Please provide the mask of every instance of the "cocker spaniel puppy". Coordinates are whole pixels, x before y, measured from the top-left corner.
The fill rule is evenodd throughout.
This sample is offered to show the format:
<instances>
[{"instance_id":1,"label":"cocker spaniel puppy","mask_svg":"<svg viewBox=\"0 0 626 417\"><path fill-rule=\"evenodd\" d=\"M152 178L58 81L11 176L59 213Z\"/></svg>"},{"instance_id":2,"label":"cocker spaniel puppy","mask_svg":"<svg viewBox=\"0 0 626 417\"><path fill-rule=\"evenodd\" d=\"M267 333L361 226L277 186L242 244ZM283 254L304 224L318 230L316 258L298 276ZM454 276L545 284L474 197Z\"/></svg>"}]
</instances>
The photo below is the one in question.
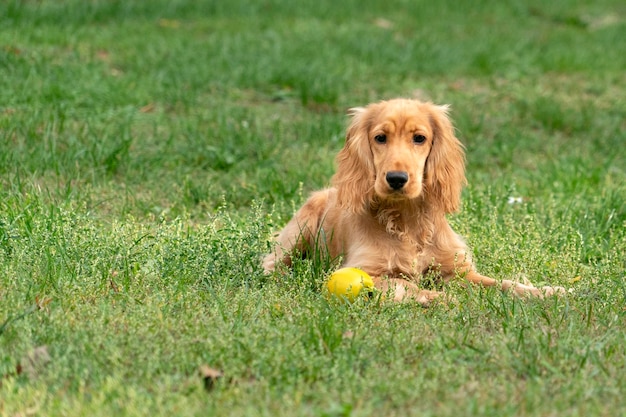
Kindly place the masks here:
<instances>
[{"instance_id":1,"label":"cocker spaniel puppy","mask_svg":"<svg viewBox=\"0 0 626 417\"><path fill-rule=\"evenodd\" d=\"M321 251L333 258L342 257L343 266L360 268L372 276L376 287L398 300L413 299L426 306L443 293L419 288L417 284L425 274L434 274L446 282L459 276L471 283L486 286L499 286L505 291L511 290L518 295L544 296L564 292L561 287L537 287L508 280L497 281L476 272L468 249L463 239L453 231L445 216L459 209L462 186L465 182L463 146L455 136L454 129L448 117L448 107L407 99L395 99L371 104L364 108L350 109L351 122L347 131L345 145L337 157L337 171L332 180L332 187L314 192L280 233L273 251L264 258L264 269L268 274L280 263L290 266L293 256L306 256L313 251Z\"/></svg>"}]
</instances>

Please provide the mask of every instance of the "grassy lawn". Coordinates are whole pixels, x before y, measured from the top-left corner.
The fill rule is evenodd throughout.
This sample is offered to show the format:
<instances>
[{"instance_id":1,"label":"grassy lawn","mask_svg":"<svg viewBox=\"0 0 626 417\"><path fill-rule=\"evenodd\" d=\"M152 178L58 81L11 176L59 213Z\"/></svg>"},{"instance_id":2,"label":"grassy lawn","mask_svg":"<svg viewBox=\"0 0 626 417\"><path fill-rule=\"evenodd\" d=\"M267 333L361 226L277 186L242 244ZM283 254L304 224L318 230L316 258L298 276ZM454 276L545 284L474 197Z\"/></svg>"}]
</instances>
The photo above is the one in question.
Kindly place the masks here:
<instances>
[{"instance_id":1,"label":"grassy lawn","mask_svg":"<svg viewBox=\"0 0 626 417\"><path fill-rule=\"evenodd\" d=\"M0 415L131 416L137 415L330 416L626 416L626 52L626 6L622 0L573 1L459 1L139 0L8 0L0 2ZM416 304L359 300L349 306L328 301L320 290L329 271L312 262L299 261L286 279L264 278L259 263L273 233L283 226L309 192L327 184L334 169L334 156L343 144L347 108L400 95L451 104L458 135L467 148L468 183L461 212L449 218L455 229L467 238L481 272L500 279L525 276L536 284L562 285L572 291L561 299L521 300L488 289L449 287L459 303L425 309ZM216 381L205 376L209 367L224 374Z\"/></svg>"}]
</instances>

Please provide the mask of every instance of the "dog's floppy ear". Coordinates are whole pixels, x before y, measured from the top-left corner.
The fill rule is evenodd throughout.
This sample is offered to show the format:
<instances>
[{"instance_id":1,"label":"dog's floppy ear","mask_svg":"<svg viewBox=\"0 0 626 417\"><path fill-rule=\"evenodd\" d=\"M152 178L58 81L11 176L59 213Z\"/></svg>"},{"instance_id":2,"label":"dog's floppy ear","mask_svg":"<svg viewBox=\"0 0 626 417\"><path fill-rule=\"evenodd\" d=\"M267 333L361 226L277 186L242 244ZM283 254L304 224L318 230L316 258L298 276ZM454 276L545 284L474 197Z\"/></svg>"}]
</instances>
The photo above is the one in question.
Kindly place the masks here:
<instances>
[{"instance_id":1,"label":"dog's floppy ear","mask_svg":"<svg viewBox=\"0 0 626 417\"><path fill-rule=\"evenodd\" d=\"M455 137L454 128L448 116L449 107L430 104L428 104L431 125L434 133L433 146L426 162L425 175L425 193L427 198L431 199L432 203L440 206L445 213L451 213L457 211L460 205L461 190L466 181L465 174L465 158L463 144Z\"/></svg>"},{"instance_id":2,"label":"dog's floppy ear","mask_svg":"<svg viewBox=\"0 0 626 417\"><path fill-rule=\"evenodd\" d=\"M375 173L368 135L370 121L369 108L357 107L349 110L349 114L352 118L347 131L345 145L337 156L337 171L332 180L333 185L338 189L338 205L356 213L364 209L372 191Z\"/></svg>"}]
</instances>

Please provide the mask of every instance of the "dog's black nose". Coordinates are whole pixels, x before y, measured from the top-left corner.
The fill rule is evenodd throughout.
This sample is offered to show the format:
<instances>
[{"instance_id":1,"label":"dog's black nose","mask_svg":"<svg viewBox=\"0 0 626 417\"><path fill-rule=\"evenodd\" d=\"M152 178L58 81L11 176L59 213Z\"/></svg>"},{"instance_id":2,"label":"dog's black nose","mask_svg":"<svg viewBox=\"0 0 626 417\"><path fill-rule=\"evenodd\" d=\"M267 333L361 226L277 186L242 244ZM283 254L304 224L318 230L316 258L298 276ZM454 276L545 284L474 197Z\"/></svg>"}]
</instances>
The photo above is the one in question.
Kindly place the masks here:
<instances>
[{"instance_id":1,"label":"dog's black nose","mask_svg":"<svg viewBox=\"0 0 626 417\"><path fill-rule=\"evenodd\" d=\"M408 173L401 171L389 171L386 175L386 180L390 187L394 190L400 190L408 181Z\"/></svg>"}]
</instances>

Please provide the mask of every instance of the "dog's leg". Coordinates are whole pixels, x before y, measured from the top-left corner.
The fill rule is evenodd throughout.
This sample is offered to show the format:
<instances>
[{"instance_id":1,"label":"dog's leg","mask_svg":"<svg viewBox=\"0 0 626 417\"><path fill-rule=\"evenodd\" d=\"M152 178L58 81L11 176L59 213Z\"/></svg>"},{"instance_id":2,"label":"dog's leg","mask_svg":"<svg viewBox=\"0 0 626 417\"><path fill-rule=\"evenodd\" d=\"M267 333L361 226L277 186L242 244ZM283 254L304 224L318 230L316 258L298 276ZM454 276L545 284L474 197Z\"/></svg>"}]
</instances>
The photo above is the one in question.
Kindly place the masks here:
<instances>
[{"instance_id":1,"label":"dog's leg","mask_svg":"<svg viewBox=\"0 0 626 417\"><path fill-rule=\"evenodd\" d=\"M464 278L471 283L484 286L499 286L504 291L513 291L516 295L523 296L531 295L541 298L548 296L565 294L565 288L557 286L546 286L539 288L535 287L531 284L529 285L507 280L498 281L492 278L484 276L472 270L466 272Z\"/></svg>"},{"instance_id":2,"label":"dog's leg","mask_svg":"<svg viewBox=\"0 0 626 417\"><path fill-rule=\"evenodd\" d=\"M328 197L328 190L323 190L313 194L297 212L279 234L274 245L272 252L266 255L263 261L263 266L265 273L270 273L275 270L278 263L282 263L287 266L291 266L291 257L296 251L303 255L308 251L313 250L317 247L317 240Z\"/></svg>"},{"instance_id":3,"label":"dog's leg","mask_svg":"<svg viewBox=\"0 0 626 417\"><path fill-rule=\"evenodd\" d=\"M435 300L443 297L445 293L436 291L432 291L420 289L416 284L404 279L397 278L373 277L375 287L381 291L384 296L388 295L393 298L394 301L398 302L411 300L416 301L423 306L427 307Z\"/></svg>"},{"instance_id":4,"label":"dog's leg","mask_svg":"<svg viewBox=\"0 0 626 417\"><path fill-rule=\"evenodd\" d=\"M275 270L279 262L287 266L291 266L291 255L294 251L296 247L303 247L303 233L295 217L294 216L278 235L274 244L272 251L263 258L263 266L265 274L269 274Z\"/></svg>"}]
</instances>

